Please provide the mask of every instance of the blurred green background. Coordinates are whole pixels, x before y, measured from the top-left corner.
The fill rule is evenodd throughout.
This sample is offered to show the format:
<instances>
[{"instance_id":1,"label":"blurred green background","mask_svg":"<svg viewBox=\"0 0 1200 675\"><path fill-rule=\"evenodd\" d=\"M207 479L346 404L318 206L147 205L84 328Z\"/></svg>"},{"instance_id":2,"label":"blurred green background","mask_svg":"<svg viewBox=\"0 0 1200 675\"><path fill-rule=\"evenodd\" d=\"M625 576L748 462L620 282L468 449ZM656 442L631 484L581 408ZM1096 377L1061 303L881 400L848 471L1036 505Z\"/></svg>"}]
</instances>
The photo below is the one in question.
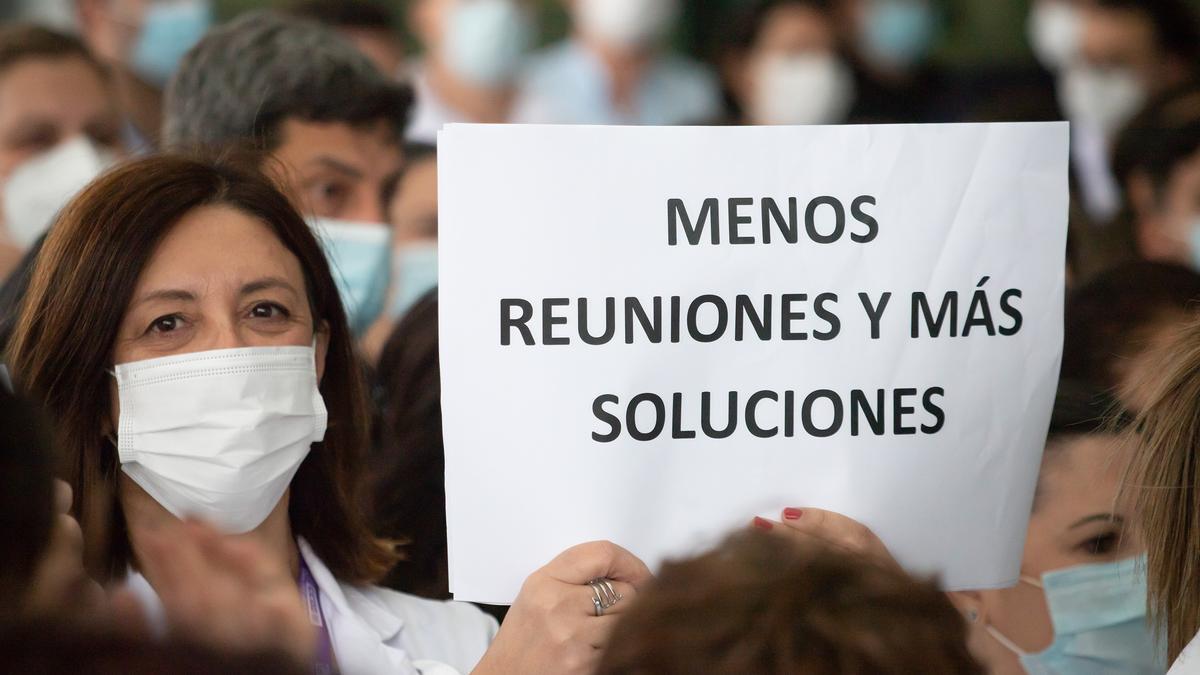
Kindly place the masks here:
<instances>
[{"instance_id":1,"label":"blurred green background","mask_svg":"<svg viewBox=\"0 0 1200 675\"><path fill-rule=\"evenodd\" d=\"M1024 28L1030 0L943 0L940 4L946 29L937 51L938 58L963 66L981 62L1008 63L1030 59ZM742 4L746 0L685 0L685 19L678 37L680 46L691 53L704 56L707 50L721 38L720 31L723 23L720 19L729 8ZM544 40L553 41L567 30L561 0L540 0ZM288 0L216 0L219 16L227 17L249 8L286 4ZM405 1L395 0L388 3L402 20Z\"/></svg>"}]
</instances>

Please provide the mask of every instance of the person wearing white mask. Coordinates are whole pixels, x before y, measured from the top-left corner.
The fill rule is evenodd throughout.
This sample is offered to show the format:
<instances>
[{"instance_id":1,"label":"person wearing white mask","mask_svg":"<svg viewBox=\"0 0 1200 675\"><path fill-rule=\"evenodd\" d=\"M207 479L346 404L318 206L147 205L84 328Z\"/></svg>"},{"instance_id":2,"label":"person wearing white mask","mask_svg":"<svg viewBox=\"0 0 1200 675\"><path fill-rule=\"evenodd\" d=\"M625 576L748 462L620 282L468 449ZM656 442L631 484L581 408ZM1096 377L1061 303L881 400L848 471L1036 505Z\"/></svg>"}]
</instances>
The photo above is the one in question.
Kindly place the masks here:
<instances>
[{"instance_id":1,"label":"person wearing white mask","mask_svg":"<svg viewBox=\"0 0 1200 675\"><path fill-rule=\"evenodd\" d=\"M123 153L119 117L109 79L104 68L77 39L34 25L12 24L0 28L0 279L7 277L22 255L46 230L60 209L82 188Z\"/></svg>"},{"instance_id":2,"label":"person wearing white mask","mask_svg":"<svg viewBox=\"0 0 1200 675\"><path fill-rule=\"evenodd\" d=\"M513 121L527 123L668 125L710 123L721 115L718 83L706 67L665 50L664 41L675 24L681 7L679 0L565 0L572 22L572 37L536 55L523 75Z\"/></svg>"},{"instance_id":3,"label":"person wearing white mask","mask_svg":"<svg viewBox=\"0 0 1200 675\"><path fill-rule=\"evenodd\" d=\"M133 151L146 152L157 146L160 127L163 88L183 56L214 23L212 0L76 0L76 15L82 38L95 55L110 68L124 123L125 142Z\"/></svg>"},{"instance_id":4,"label":"person wearing white mask","mask_svg":"<svg viewBox=\"0 0 1200 675\"><path fill-rule=\"evenodd\" d=\"M1117 434L1126 418L1112 426L1110 416L1117 404L1098 389L1064 380L1059 387L1024 547L1020 581L1011 588L950 593L970 625L970 647L993 675L1162 675L1166 669L1165 651L1160 649L1146 614L1147 599L1144 548L1129 502L1118 498L1130 454Z\"/></svg>"},{"instance_id":5,"label":"person wearing white mask","mask_svg":"<svg viewBox=\"0 0 1200 675\"><path fill-rule=\"evenodd\" d=\"M168 147L222 149L247 145L266 152L265 164L278 169L279 178L326 245L355 335L364 336L377 321L385 321L391 271L391 229L386 223L385 196L403 171L403 136L412 100L411 89L378 71L369 60L332 29L313 21L274 12L253 12L211 31L182 61L166 92L163 137Z\"/></svg>"},{"instance_id":6,"label":"person wearing white mask","mask_svg":"<svg viewBox=\"0 0 1200 675\"><path fill-rule=\"evenodd\" d=\"M60 445L93 574L106 583L129 577L156 622L176 604L158 596L177 582L143 560L157 533L178 519L200 518L229 538L256 542L289 572L260 580L265 586L287 588L305 603L316 646L311 665L320 673L424 675L538 673L586 674L598 659L613 621L630 605L650 575L644 564L625 551L605 542L577 545L529 576L502 627L471 605L423 600L372 585L397 561L394 543L375 539L361 506L362 462L370 432L365 393L349 327L329 265L310 226L266 176L232 166L165 154L133 162L100 178L76 199L48 238L8 351L15 386L55 417Z\"/></svg>"},{"instance_id":7,"label":"person wearing white mask","mask_svg":"<svg viewBox=\"0 0 1200 675\"><path fill-rule=\"evenodd\" d=\"M1078 56L1060 71L1057 87L1060 102L1072 126L1072 158L1074 175L1080 187L1083 207L1093 221L1105 225L1116 215L1121 205L1120 190L1112 174L1110 155L1118 133L1151 100L1194 76L1196 59L1200 54L1200 34L1195 13L1184 0L1095 0L1082 8Z\"/></svg>"},{"instance_id":8,"label":"person wearing white mask","mask_svg":"<svg viewBox=\"0 0 1200 675\"><path fill-rule=\"evenodd\" d=\"M740 112L741 121L748 124L769 125L835 124L844 121L853 103L854 83L852 71L840 55L839 38L828 0L764 0L753 5L744 16L725 60L723 68L728 86Z\"/></svg>"},{"instance_id":9,"label":"person wearing white mask","mask_svg":"<svg viewBox=\"0 0 1200 675\"><path fill-rule=\"evenodd\" d=\"M841 32L851 54L856 78L856 103L851 115L852 121L881 123L949 121L945 75L928 59L941 29L941 18L934 0L837 0L835 9Z\"/></svg>"},{"instance_id":10,"label":"person wearing white mask","mask_svg":"<svg viewBox=\"0 0 1200 675\"><path fill-rule=\"evenodd\" d=\"M1044 68L1052 72L1056 72L1076 58L1079 49L1082 24L1081 7L1089 0L1033 0L1027 22L1027 38L1034 55Z\"/></svg>"},{"instance_id":11,"label":"person wearing white mask","mask_svg":"<svg viewBox=\"0 0 1200 675\"><path fill-rule=\"evenodd\" d=\"M456 122L494 123L509 121L514 100L516 79L535 37L535 28L529 3L524 0L415 0L409 8L409 23L422 46L422 55L411 74L417 98L413 119L407 133L408 141L435 145L437 132L444 124Z\"/></svg>"}]
</instances>

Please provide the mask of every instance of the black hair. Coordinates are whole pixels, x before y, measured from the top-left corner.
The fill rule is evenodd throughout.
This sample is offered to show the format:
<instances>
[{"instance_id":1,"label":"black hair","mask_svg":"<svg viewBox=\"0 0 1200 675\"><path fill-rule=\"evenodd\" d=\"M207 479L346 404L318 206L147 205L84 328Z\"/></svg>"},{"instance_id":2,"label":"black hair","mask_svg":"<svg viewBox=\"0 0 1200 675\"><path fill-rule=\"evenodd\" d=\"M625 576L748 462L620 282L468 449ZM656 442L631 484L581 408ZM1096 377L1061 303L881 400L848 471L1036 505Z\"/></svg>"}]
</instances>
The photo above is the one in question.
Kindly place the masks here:
<instances>
[{"instance_id":1,"label":"black hair","mask_svg":"<svg viewBox=\"0 0 1200 675\"><path fill-rule=\"evenodd\" d=\"M1195 154L1200 147L1200 80L1192 80L1157 97L1122 130L1115 143L1113 153L1113 173L1121 186L1126 187L1133 174L1140 172L1145 173L1158 193L1164 190L1174 169L1179 163Z\"/></svg>"},{"instance_id":2,"label":"black hair","mask_svg":"<svg viewBox=\"0 0 1200 675\"><path fill-rule=\"evenodd\" d=\"M1192 312L1200 308L1200 274L1186 267L1161 262L1135 261L1115 267L1100 274L1087 283L1072 290L1066 299L1064 349L1062 378L1091 384L1103 390L1114 390L1119 384L1116 363L1136 354L1147 330L1176 313Z\"/></svg>"},{"instance_id":3,"label":"black hair","mask_svg":"<svg viewBox=\"0 0 1200 675\"><path fill-rule=\"evenodd\" d=\"M811 9L830 16L834 9L832 0L755 0L749 3L734 3L730 18L732 27L726 46L726 51L744 52L752 48L757 42L768 20L777 9L791 6Z\"/></svg>"},{"instance_id":4,"label":"black hair","mask_svg":"<svg viewBox=\"0 0 1200 675\"><path fill-rule=\"evenodd\" d=\"M54 519L53 453L49 430L39 409L14 395L0 384L0 532L4 533L4 543L0 547L0 593L4 594L8 608L0 613L5 614L21 607L23 599L32 583L35 572L49 546Z\"/></svg>"},{"instance_id":5,"label":"black hair","mask_svg":"<svg viewBox=\"0 0 1200 675\"><path fill-rule=\"evenodd\" d=\"M392 32L395 26L394 15L388 6L368 0L302 0L287 6L287 12L293 15L313 20L336 29L354 29Z\"/></svg>"},{"instance_id":6,"label":"black hair","mask_svg":"<svg viewBox=\"0 0 1200 675\"><path fill-rule=\"evenodd\" d=\"M1189 3L1184 0L1094 0L1095 6L1101 9L1134 12L1139 13L1148 18L1152 24L1156 35L1158 45L1168 54L1184 60L1190 65L1194 65L1200 55L1200 29L1195 12Z\"/></svg>"}]
</instances>

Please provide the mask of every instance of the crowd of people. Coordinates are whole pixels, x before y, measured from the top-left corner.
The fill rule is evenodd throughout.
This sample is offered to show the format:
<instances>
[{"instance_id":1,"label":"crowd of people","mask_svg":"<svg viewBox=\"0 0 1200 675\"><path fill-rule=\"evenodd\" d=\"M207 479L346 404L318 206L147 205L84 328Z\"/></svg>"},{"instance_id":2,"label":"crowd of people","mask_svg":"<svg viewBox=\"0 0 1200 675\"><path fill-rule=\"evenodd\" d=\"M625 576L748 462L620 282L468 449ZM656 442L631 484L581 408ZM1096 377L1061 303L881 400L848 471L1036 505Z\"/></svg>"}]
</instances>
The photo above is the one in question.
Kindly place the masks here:
<instances>
[{"instance_id":1,"label":"crowd of people","mask_svg":"<svg viewBox=\"0 0 1200 675\"><path fill-rule=\"evenodd\" d=\"M567 38L542 47L533 4L522 0L410 0L398 8L365 0L305 0L219 20L208 0L74 0L71 32L20 19L0 24L0 512L1 663L15 672L558 673L1158 674L1200 673L1200 528L1200 24L1187 0L1032 0L1027 40L1038 65L1002 77L972 78L930 58L944 18L933 0L751 0L732 4L703 59L670 48L681 0L562 0L571 24ZM846 517L802 504L780 504L778 519L755 518L711 551L654 570L614 543L582 543L532 571L511 608L454 603L449 591L438 342L438 129L453 122L657 125L763 125L1033 121L1071 121L1071 188L1063 365L1016 587L947 592L902 570L872 531Z\"/></svg>"}]
</instances>

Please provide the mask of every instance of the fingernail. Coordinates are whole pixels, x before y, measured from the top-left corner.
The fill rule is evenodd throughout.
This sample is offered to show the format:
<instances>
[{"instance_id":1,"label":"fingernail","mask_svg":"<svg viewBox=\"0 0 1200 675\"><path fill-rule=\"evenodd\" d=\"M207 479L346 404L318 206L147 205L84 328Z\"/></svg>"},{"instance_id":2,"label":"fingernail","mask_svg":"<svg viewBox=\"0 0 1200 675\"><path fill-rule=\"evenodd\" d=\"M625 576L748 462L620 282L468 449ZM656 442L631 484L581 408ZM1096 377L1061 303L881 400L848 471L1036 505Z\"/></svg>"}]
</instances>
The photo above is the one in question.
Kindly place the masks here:
<instances>
[{"instance_id":1,"label":"fingernail","mask_svg":"<svg viewBox=\"0 0 1200 675\"><path fill-rule=\"evenodd\" d=\"M789 507L784 509L783 514L784 519L789 520L799 520L803 514L803 510Z\"/></svg>"},{"instance_id":2,"label":"fingernail","mask_svg":"<svg viewBox=\"0 0 1200 675\"><path fill-rule=\"evenodd\" d=\"M760 517L755 517L752 523L753 527L760 530L765 531L770 531L773 527L773 523L767 520Z\"/></svg>"}]
</instances>

